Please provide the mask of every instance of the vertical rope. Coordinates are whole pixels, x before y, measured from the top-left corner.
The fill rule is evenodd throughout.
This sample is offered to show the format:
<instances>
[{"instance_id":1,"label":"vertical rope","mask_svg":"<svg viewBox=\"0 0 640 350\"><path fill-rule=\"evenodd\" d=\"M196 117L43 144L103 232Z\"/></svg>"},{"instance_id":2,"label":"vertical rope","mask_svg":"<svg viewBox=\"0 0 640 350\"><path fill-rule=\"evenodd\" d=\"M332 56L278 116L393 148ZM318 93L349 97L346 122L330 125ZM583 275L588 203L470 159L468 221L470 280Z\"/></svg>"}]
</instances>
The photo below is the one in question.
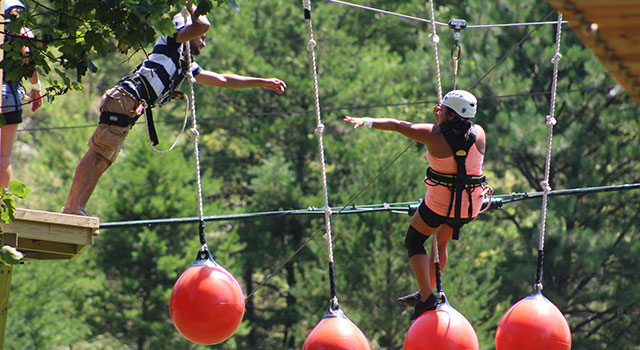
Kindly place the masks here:
<instances>
[{"instance_id":1,"label":"vertical rope","mask_svg":"<svg viewBox=\"0 0 640 350\"><path fill-rule=\"evenodd\" d=\"M199 143L199 132L197 128L197 123L195 103L194 83L195 79L191 71L192 60L190 46L189 42L185 42L184 46L186 50L186 59L188 67L187 72L187 79L189 86L189 90L190 100L189 98L190 109L192 116L192 127L190 131L194 137L194 152L196 164L196 178L198 194L199 216L200 221L199 228L199 237L201 245L200 251L203 252L208 249L206 242L205 229L202 188L200 164ZM187 18L190 14L187 8L183 8L182 14L185 19L185 23L187 23Z\"/></svg>"},{"instance_id":2,"label":"vertical rope","mask_svg":"<svg viewBox=\"0 0 640 350\"><path fill-rule=\"evenodd\" d=\"M436 65L436 74L438 98L438 103L442 103L442 90L438 54L438 48L439 38L436 33L434 4L433 0L429 0L430 7L431 21L432 32L430 37L434 46L434 58ZM436 284L438 296L438 300L441 301L443 296L441 277L441 271L438 248L437 232L432 235L433 258L436 272Z\"/></svg>"},{"instance_id":3,"label":"vertical rope","mask_svg":"<svg viewBox=\"0 0 640 350\"><path fill-rule=\"evenodd\" d=\"M429 37L431 38L432 43L434 47L434 58L436 65L436 78L437 82L438 102L441 103L442 99L442 90L440 73L438 53L438 48L439 38L436 33L435 16L434 4L433 0L429 0L430 7L431 23L432 32Z\"/></svg>"},{"instance_id":4,"label":"vertical rope","mask_svg":"<svg viewBox=\"0 0 640 350\"><path fill-rule=\"evenodd\" d=\"M562 24L562 15L561 12L558 16L556 39L555 56L550 60L554 64L551 90L550 113L546 117L546 124L548 128L547 148L546 157L544 179L541 183L543 191L542 202L542 209L540 225L540 231L538 249L538 260L536 274L536 279L535 290L542 290L542 278L544 250L544 241L546 221L547 202L548 192L552 190L549 184L549 179L551 156L551 151L553 131L553 127L557 122L554 117L557 86L558 67L558 63L562 57L560 53L560 47Z\"/></svg>"},{"instance_id":5,"label":"vertical rope","mask_svg":"<svg viewBox=\"0 0 640 350\"><path fill-rule=\"evenodd\" d=\"M309 36L309 41L307 47L311 55L313 75L313 81L315 105L315 110L317 126L314 133L318 136L318 145L320 156L321 172L324 200L323 212L324 210L326 238L328 244L329 270L331 297L334 308L338 307L338 301L335 282L335 269L333 253L333 247L331 225L331 208L329 207L326 174L325 156L324 152L323 139L324 125L322 124L319 95L317 69L315 50L316 42L314 38L311 16L311 7L310 0L303 0L304 14L306 20L308 24Z\"/></svg>"}]
</instances>

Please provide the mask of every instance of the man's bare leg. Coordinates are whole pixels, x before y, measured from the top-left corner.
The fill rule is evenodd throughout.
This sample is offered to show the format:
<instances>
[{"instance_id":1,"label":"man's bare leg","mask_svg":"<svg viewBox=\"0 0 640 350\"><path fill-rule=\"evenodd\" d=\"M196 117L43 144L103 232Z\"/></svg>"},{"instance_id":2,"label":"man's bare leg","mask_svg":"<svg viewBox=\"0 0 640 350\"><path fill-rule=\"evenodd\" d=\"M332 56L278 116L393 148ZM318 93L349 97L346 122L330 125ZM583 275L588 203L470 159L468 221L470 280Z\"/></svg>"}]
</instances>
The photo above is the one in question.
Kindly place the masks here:
<instances>
[{"instance_id":1,"label":"man's bare leg","mask_svg":"<svg viewBox=\"0 0 640 350\"><path fill-rule=\"evenodd\" d=\"M112 162L97 153L90 148L79 163L76 170L69 195L63 209L63 213L76 214L82 214L90 197L103 173L111 166Z\"/></svg>"}]
</instances>

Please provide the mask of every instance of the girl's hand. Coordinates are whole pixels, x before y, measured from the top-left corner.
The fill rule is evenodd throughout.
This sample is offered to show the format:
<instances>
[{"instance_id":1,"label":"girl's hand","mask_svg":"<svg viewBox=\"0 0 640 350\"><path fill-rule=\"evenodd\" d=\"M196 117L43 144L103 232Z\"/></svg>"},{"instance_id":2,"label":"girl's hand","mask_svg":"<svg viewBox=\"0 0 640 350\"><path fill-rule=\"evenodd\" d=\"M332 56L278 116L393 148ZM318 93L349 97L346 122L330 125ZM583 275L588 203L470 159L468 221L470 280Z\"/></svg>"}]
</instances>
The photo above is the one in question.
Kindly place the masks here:
<instances>
[{"instance_id":1,"label":"girl's hand","mask_svg":"<svg viewBox=\"0 0 640 350\"><path fill-rule=\"evenodd\" d=\"M353 124L355 129L364 125L364 118L356 118L348 116L345 116L343 120L344 121Z\"/></svg>"},{"instance_id":2,"label":"girl's hand","mask_svg":"<svg viewBox=\"0 0 640 350\"><path fill-rule=\"evenodd\" d=\"M31 109L33 113L34 112L42 105L42 100L41 91L37 90L31 90L31 92L29 96L31 101L29 102L33 105Z\"/></svg>"}]
</instances>

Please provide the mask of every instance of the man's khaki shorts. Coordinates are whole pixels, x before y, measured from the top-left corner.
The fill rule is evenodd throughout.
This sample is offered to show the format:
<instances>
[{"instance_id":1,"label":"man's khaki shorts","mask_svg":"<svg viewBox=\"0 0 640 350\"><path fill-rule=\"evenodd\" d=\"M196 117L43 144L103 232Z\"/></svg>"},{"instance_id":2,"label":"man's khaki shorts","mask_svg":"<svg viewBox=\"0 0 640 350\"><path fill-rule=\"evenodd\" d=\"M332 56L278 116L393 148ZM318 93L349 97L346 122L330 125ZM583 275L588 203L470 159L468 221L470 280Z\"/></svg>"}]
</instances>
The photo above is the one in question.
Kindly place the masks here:
<instances>
[{"instance_id":1,"label":"man's khaki shorts","mask_svg":"<svg viewBox=\"0 0 640 350\"><path fill-rule=\"evenodd\" d=\"M91 137L88 143L90 149L112 162L116 159L129 132L130 128L100 123ZM118 86L107 91L102 97L100 105L100 112L111 112L126 115L133 119L139 114L137 110L141 103L129 93Z\"/></svg>"}]
</instances>

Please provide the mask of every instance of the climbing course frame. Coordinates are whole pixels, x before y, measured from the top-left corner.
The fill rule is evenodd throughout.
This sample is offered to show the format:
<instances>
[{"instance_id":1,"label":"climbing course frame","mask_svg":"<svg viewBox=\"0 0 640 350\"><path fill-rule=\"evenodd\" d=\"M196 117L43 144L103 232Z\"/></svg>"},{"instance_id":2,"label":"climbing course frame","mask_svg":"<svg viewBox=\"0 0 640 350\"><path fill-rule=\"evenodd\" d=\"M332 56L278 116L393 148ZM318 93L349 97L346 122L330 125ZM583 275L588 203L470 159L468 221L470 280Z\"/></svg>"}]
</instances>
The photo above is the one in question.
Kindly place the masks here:
<instances>
[{"instance_id":1,"label":"climbing course frame","mask_svg":"<svg viewBox=\"0 0 640 350\"><path fill-rule=\"evenodd\" d=\"M548 0L549 4L558 12L563 14L564 18L586 47L594 53L606 68L633 99L640 106L640 34L640 7L637 0Z\"/></svg>"}]
</instances>

